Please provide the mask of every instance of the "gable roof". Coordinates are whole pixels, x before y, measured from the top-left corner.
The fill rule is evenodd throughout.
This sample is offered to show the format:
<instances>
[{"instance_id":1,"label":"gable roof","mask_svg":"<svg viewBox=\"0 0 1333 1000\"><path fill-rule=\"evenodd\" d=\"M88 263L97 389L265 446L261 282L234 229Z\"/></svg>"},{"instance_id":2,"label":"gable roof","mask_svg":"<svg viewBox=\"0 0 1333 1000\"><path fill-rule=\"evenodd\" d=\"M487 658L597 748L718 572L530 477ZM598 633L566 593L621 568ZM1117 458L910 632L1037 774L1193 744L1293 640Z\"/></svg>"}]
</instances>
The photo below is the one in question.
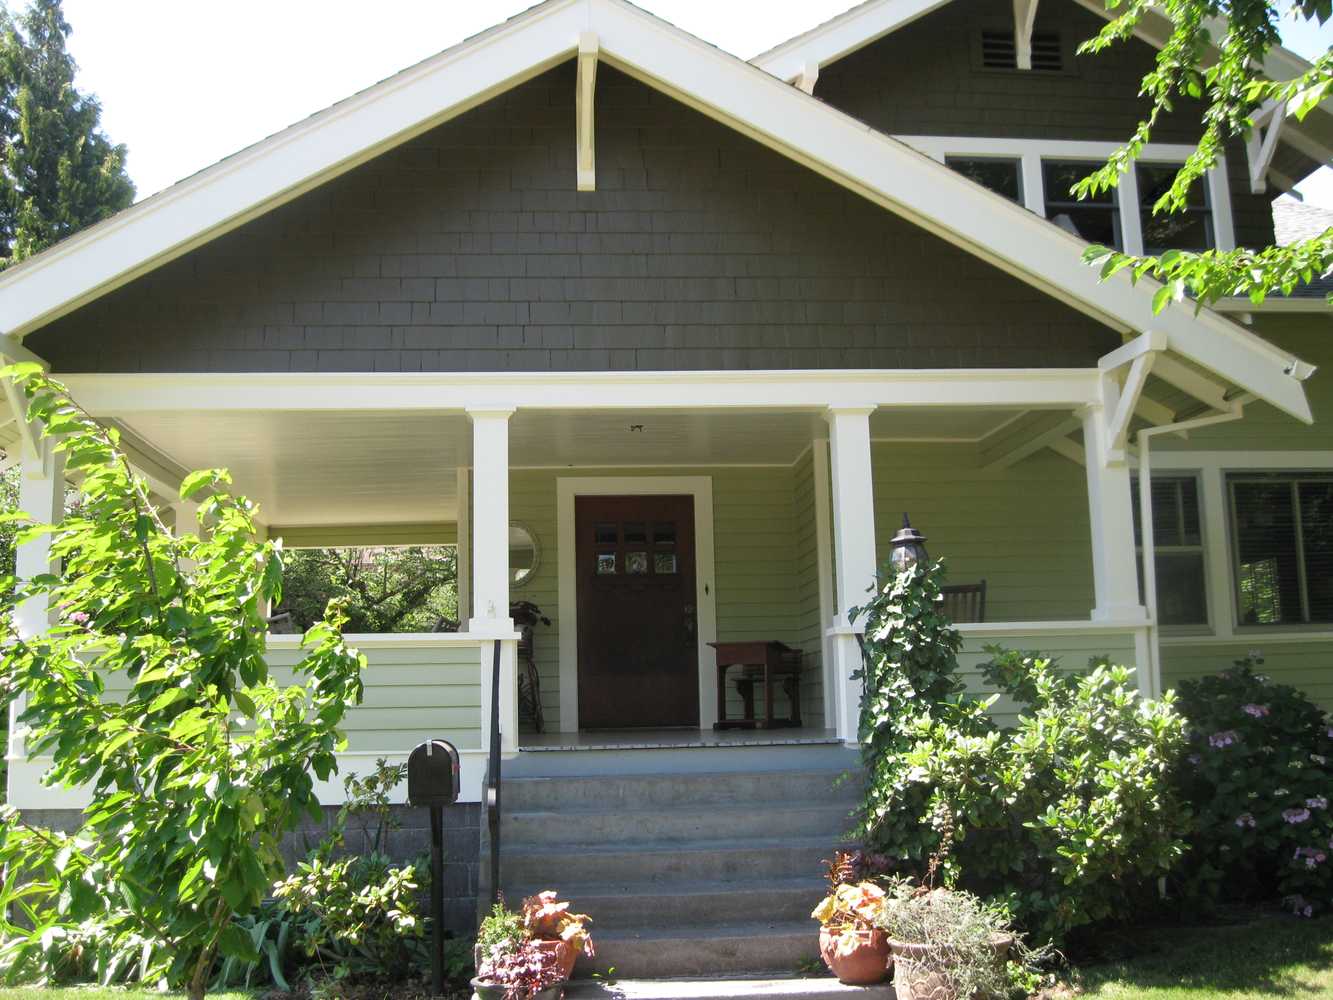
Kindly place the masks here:
<instances>
[{"instance_id":1,"label":"gable roof","mask_svg":"<svg viewBox=\"0 0 1333 1000\"><path fill-rule=\"evenodd\" d=\"M1105 283L1080 260L1084 242L909 148L754 67L622 0L550 0L282 131L0 274L0 330L15 339L530 78L576 56L581 36L596 35L599 59L817 172L1125 334L1153 331L1173 350L1302 420L1312 419L1300 382L1313 369L1210 310L1171 308L1154 317L1150 303L1158 286L1148 280L1132 286L1124 273Z\"/></svg>"},{"instance_id":2,"label":"gable roof","mask_svg":"<svg viewBox=\"0 0 1333 1000\"><path fill-rule=\"evenodd\" d=\"M786 81L793 82L857 51L947 5L952 0L867 0L839 15L752 58L749 62ZM1316 108L1317 113L1300 122L1291 117L1283 123L1280 141L1316 163L1326 163L1333 155L1333 97ZM1310 69L1310 64L1292 51L1278 45L1267 53L1262 70L1272 80L1292 79ZM1156 14L1146 17L1134 34L1160 50L1170 34L1170 23ZM1120 12L1106 8L1105 0L1063 0L1073 3L1109 21ZM1038 0L1028 0L1034 9Z\"/></svg>"}]
</instances>

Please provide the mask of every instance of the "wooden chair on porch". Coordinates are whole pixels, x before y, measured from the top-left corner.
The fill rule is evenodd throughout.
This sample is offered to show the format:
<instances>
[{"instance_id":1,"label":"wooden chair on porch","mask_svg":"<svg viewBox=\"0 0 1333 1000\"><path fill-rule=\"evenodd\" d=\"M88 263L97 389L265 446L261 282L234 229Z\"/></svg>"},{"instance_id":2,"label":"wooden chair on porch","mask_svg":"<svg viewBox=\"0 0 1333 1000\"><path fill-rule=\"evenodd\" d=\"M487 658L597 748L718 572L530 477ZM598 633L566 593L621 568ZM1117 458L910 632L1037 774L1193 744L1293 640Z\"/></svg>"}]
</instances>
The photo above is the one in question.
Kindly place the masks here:
<instances>
[{"instance_id":1,"label":"wooden chair on porch","mask_svg":"<svg viewBox=\"0 0 1333 1000\"><path fill-rule=\"evenodd\" d=\"M976 583L949 585L940 587L944 612L953 623L979 623L985 621L986 594L987 588L987 580L983 579Z\"/></svg>"}]
</instances>

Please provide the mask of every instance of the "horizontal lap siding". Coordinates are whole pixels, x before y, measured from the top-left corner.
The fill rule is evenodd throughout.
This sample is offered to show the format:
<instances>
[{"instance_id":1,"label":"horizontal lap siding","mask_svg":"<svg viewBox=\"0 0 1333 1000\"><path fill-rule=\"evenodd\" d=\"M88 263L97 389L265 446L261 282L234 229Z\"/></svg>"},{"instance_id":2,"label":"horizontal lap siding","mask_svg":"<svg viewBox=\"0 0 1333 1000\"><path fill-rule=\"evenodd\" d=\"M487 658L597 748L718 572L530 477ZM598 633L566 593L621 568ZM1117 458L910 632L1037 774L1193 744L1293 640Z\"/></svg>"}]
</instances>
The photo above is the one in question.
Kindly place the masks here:
<instances>
[{"instance_id":1,"label":"horizontal lap siding","mask_svg":"<svg viewBox=\"0 0 1333 1000\"><path fill-rule=\"evenodd\" d=\"M548 730L559 728L558 558L556 551L556 481L558 477L600 477L709 476L713 483L715 581L719 640L774 639L798 646L801 640L793 544L792 470L781 467L708 468L512 470L510 476L510 514L534 531L542 551L539 569L530 582L511 591L514 600L529 600L539 605L553 624L536 626L534 652L542 687L542 703ZM732 686L730 711L741 707Z\"/></svg>"},{"instance_id":2,"label":"horizontal lap siding","mask_svg":"<svg viewBox=\"0 0 1333 1000\"><path fill-rule=\"evenodd\" d=\"M1125 142L1147 109L1138 92L1143 76L1154 68L1155 49L1136 38L1095 55L1073 56L1074 46L1099 32L1105 20L1071 2L1041 4L1035 23L1035 32L1058 31L1065 44L1067 73L981 70L973 54L981 28L1013 30L1013 14L991 0L957 0L857 52L821 69L814 96L886 133L895 134ZM1255 246L1269 245L1274 239L1270 204L1275 192L1251 195L1244 147L1234 142L1225 149L1237 244ZM1201 106L1195 102L1177 100L1175 113L1162 116L1153 130L1153 142L1194 144L1201 130Z\"/></svg>"},{"instance_id":3,"label":"horizontal lap siding","mask_svg":"<svg viewBox=\"0 0 1333 1000\"><path fill-rule=\"evenodd\" d=\"M1120 343L1116 334L1029 286L744 136L605 66L597 81L597 191L575 191L573 63L552 70L145 276L35 333L29 343L60 371L553 371L1085 366Z\"/></svg>"},{"instance_id":4,"label":"horizontal lap siding","mask_svg":"<svg viewBox=\"0 0 1333 1000\"><path fill-rule=\"evenodd\" d=\"M986 696L996 693L994 688L987 685L980 669L992 657L983 647L992 645L1011 650L1040 653L1058 660L1060 668L1066 671L1085 671L1091 660L1105 656L1114 664L1136 667L1133 636L1118 634L1090 634L1024 633L1020 630L999 636L967 637L958 658L962 676L970 694ZM1003 724L1010 724L1015 720L1019 707L1009 698L1002 696L992 709L992 714Z\"/></svg>"},{"instance_id":5,"label":"horizontal lap siding","mask_svg":"<svg viewBox=\"0 0 1333 1000\"><path fill-rule=\"evenodd\" d=\"M908 444L876 442L872 450L877 553L881 564L888 556L904 511L926 537L931 558L945 558L949 583L970 583L985 578L988 586L986 616L988 621L1073 620L1087 618L1093 602L1089 513L1085 472L1081 467L1046 450L1003 470L978 469L975 446L960 444Z\"/></svg>"},{"instance_id":6,"label":"horizontal lap siding","mask_svg":"<svg viewBox=\"0 0 1333 1000\"><path fill-rule=\"evenodd\" d=\"M369 664L363 675L365 692L362 704L350 709L342 727L347 736L349 751L405 753L428 737L447 739L461 749L481 749L481 715L480 652L476 646L450 645L434 647L368 647L362 650ZM286 649L269 650L268 659L276 678L284 684L292 679L292 667L300 660L300 652Z\"/></svg>"},{"instance_id":7,"label":"horizontal lap siding","mask_svg":"<svg viewBox=\"0 0 1333 1000\"><path fill-rule=\"evenodd\" d=\"M1333 712L1333 641L1277 642L1266 644L1262 635L1225 643L1209 642L1163 644L1161 651L1163 683L1169 688L1183 681L1221 672L1257 650L1265 662L1257 670L1275 682L1295 686L1328 711Z\"/></svg>"}]
</instances>

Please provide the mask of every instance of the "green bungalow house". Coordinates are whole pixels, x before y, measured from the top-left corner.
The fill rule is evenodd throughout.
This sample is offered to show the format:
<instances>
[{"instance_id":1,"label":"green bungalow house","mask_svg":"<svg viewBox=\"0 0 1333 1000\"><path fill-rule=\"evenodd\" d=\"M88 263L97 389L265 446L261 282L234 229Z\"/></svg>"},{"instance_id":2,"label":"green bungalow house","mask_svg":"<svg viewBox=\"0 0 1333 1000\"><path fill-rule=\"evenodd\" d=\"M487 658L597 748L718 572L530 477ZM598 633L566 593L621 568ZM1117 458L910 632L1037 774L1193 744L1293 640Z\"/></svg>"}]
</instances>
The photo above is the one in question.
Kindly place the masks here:
<instances>
[{"instance_id":1,"label":"green bungalow house","mask_svg":"<svg viewBox=\"0 0 1333 1000\"><path fill-rule=\"evenodd\" d=\"M845 828L847 794L827 779L856 759L858 627L851 619L906 512L957 583L986 595L961 628L969 668L989 643L1047 651L1077 665L1100 653L1134 665L1148 695L1259 650L1270 675L1333 702L1333 343L1322 297L1152 311L1153 283L1099 279L1079 258L1088 241L1140 248L1265 245L1273 241L1272 200L1333 157L1333 115L1319 108L1300 124L1271 115L1250 143L1231 146L1186 215L1163 222L1147 209L1198 133L1198 114L1180 107L1112 196L1075 203L1067 187L1131 133L1156 30L1096 59L1074 55L1106 18L1096 0L873 0L746 63L621 0L550 0L224 160L0 275L0 355L46 362L93 414L119 426L140 470L169 504L186 469L225 466L287 547L456 543L465 622L459 633L356 636L369 661L365 703L350 713L344 773L438 736L460 748L464 789L449 819L451 915L465 924L486 892L483 792L494 704L504 753L500 880L510 896L555 884L597 918L603 961L624 976L789 968L812 951L818 865ZM59 516L61 465L12 410L3 433L24 469L22 504L37 517ZM552 621L533 636L545 731L521 719L514 601L533 601ZM83 800L43 786L18 734L10 741L9 800L55 822ZM757 684L738 668L719 684L717 656L749 663L771 641L801 653L796 683ZM749 695L800 727L717 731ZM273 637L274 665L293 662L297 637ZM37 543L19 553L20 573L46 568ZM1278 50L1268 70L1289 77L1303 64ZM46 608L26 606L19 627L45 628Z\"/></svg>"}]
</instances>

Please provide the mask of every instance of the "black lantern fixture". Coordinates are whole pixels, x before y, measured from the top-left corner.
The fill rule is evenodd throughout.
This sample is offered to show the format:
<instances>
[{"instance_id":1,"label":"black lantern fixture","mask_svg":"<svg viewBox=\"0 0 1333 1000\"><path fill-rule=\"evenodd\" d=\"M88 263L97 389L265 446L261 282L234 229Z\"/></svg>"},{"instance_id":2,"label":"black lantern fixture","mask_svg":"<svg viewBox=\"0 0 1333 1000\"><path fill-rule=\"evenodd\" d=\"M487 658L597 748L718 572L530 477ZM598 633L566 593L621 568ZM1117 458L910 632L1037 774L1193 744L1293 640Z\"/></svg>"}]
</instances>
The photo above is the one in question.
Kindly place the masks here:
<instances>
[{"instance_id":1,"label":"black lantern fixture","mask_svg":"<svg viewBox=\"0 0 1333 1000\"><path fill-rule=\"evenodd\" d=\"M925 544L926 538L911 526L908 515L904 512L901 530L891 540L890 562L895 572L899 573L919 564L925 565L929 559Z\"/></svg>"}]
</instances>

